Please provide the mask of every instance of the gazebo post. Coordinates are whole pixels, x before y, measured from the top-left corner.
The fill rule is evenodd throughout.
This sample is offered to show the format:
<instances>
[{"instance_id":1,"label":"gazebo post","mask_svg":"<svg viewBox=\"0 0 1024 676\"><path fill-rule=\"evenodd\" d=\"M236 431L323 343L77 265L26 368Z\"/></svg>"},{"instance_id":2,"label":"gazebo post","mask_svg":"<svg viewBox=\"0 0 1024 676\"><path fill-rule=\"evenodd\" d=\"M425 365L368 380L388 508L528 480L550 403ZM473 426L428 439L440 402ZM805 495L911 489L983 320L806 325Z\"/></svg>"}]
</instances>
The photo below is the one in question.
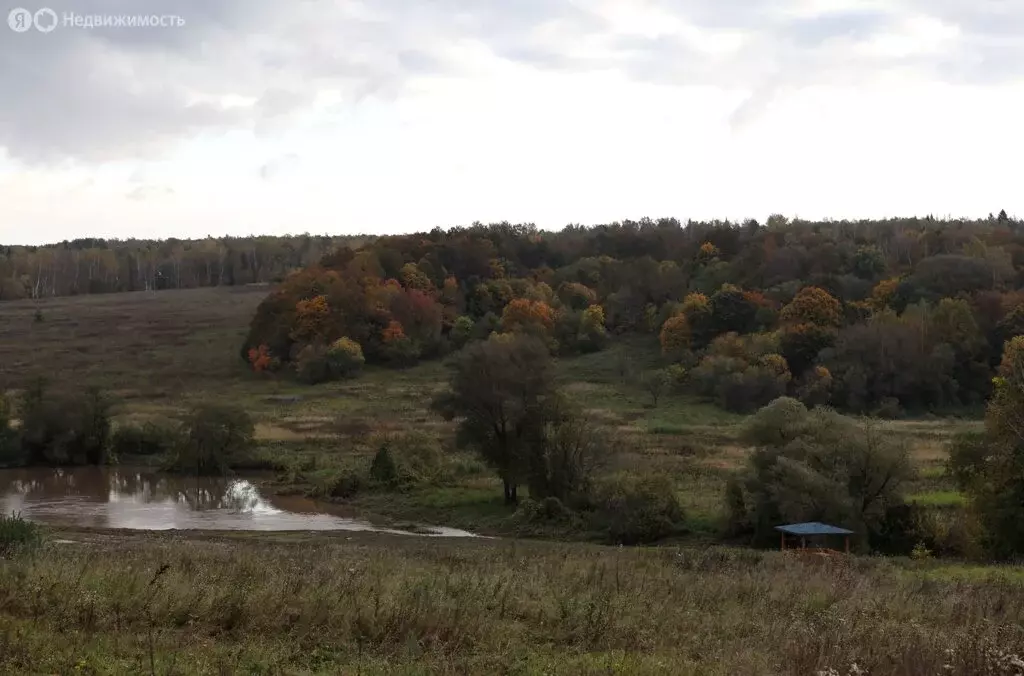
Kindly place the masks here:
<instances>
[{"instance_id":1,"label":"gazebo post","mask_svg":"<svg viewBox=\"0 0 1024 676\"><path fill-rule=\"evenodd\" d=\"M848 554L850 553L850 540L849 535L846 535L844 539L845 541L845 553Z\"/></svg>"},{"instance_id":2,"label":"gazebo post","mask_svg":"<svg viewBox=\"0 0 1024 676\"><path fill-rule=\"evenodd\" d=\"M785 538L786 536L785 532L780 531L781 539L781 546L780 550L784 551L785 549Z\"/></svg>"},{"instance_id":3,"label":"gazebo post","mask_svg":"<svg viewBox=\"0 0 1024 676\"><path fill-rule=\"evenodd\" d=\"M806 538L802 536L801 539L801 549L806 549Z\"/></svg>"}]
</instances>

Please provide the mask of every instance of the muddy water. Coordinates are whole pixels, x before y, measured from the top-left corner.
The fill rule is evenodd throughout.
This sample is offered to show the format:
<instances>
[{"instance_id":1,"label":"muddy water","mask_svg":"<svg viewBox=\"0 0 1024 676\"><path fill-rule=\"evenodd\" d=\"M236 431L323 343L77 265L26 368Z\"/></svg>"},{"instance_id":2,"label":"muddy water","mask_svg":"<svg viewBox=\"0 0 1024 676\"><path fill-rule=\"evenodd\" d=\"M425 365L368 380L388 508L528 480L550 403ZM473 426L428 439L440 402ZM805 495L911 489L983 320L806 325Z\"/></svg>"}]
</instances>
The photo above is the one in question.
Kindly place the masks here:
<instances>
[{"instance_id":1,"label":"muddy water","mask_svg":"<svg viewBox=\"0 0 1024 676\"><path fill-rule=\"evenodd\" d=\"M66 469L36 468L0 471L0 507L6 513L19 512L29 520L58 525L154 530L185 529L276 531L295 530L339 530L408 533L376 527L367 522L345 518L329 512L327 507L301 497L280 497L262 493L254 481L242 478L186 477L162 474L149 470L86 467ZM417 534L443 536L472 536L466 531L428 526L426 531Z\"/></svg>"}]
</instances>

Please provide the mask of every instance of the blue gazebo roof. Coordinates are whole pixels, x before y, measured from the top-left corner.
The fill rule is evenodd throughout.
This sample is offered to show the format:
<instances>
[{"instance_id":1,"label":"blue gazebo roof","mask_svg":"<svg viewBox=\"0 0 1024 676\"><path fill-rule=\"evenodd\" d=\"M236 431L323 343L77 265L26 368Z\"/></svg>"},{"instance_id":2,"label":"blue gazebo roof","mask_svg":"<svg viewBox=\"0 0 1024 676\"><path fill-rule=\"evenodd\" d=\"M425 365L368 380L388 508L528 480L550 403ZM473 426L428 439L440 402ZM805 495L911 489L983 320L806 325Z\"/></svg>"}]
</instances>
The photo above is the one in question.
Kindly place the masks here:
<instances>
[{"instance_id":1,"label":"blue gazebo roof","mask_svg":"<svg viewBox=\"0 0 1024 676\"><path fill-rule=\"evenodd\" d=\"M803 523L784 525L775 527L775 529L789 534L802 536L817 535L849 535L854 534L854 531L818 522Z\"/></svg>"}]
</instances>

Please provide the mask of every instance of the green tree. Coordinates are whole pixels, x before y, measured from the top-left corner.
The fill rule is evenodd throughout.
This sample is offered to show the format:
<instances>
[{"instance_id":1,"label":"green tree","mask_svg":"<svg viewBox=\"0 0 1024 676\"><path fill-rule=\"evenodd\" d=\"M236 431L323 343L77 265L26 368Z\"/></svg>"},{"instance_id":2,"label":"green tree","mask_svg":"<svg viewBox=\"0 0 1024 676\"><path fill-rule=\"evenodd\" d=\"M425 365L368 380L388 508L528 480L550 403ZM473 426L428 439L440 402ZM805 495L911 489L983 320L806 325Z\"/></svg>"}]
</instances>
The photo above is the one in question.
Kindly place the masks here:
<instances>
[{"instance_id":1,"label":"green tree","mask_svg":"<svg viewBox=\"0 0 1024 676\"><path fill-rule=\"evenodd\" d=\"M518 486L527 476L530 449L543 435L544 428L557 414L559 393L556 386L554 367L547 345L536 337L519 334L495 336L486 341L470 344L454 358L448 389L437 397L431 406L446 419L458 421L457 443L461 446L474 448L503 481L505 502L510 505L518 501Z\"/></svg>"},{"instance_id":2,"label":"green tree","mask_svg":"<svg viewBox=\"0 0 1024 676\"><path fill-rule=\"evenodd\" d=\"M901 491L912 475L907 448L871 423L856 421L826 409L807 410L799 401L782 397L760 410L749 422L743 436L755 449L741 478L727 489L730 522L737 533L748 533L761 543L774 542L774 527L783 522L821 521L848 527L865 536L881 530L891 508L902 504Z\"/></svg>"},{"instance_id":3,"label":"green tree","mask_svg":"<svg viewBox=\"0 0 1024 676\"><path fill-rule=\"evenodd\" d=\"M209 403L196 406L184 419L184 436L166 469L180 472L199 475L222 475L228 473L231 463L245 459L253 444L254 426L251 418L245 410L234 405Z\"/></svg>"},{"instance_id":4,"label":"green tree","mask_svg":"<svg viewBox=\"0 0 1024 676\"><path fill-rule=\"evenodd\" d=\"M34 464L74 465L85 464L102 464L107 460L111 430L110 402L97 388L56 390L43 380L35 380L23 391L20 406L21 425L19 429L22 449L27 461Z\"/></svg>"},{"instance_id":5,"label":"green tree","mask_svg":"<svg viewBox=\"0 0 1024 676\"><path fill-rule=\"evenodd\" d=\"M1024 336L1018 336L1007 342L994 384L995 388L986 413L987 440L974 439L962 444L958 452L953 456L960 466L959 476L966 485L984 531L986 548L996 557L1009 558L1024 554L1024 475Z\"/></svg>"}]
</instances>

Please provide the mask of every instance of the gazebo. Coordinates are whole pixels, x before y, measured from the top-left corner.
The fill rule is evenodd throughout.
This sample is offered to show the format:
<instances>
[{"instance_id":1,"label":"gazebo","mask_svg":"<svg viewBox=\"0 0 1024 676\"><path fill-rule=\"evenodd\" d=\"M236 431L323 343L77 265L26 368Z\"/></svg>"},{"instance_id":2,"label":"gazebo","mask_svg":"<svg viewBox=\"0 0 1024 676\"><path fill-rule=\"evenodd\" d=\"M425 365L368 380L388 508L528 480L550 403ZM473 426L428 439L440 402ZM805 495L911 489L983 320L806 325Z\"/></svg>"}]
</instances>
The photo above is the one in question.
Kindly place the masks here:
<instances>
[{"instance_id":1,"label":"gazebo","mask_svg":"<svg viewBox=\"0 0 1024 676\"><path fill-rule=\"evenodd\" d=\"M854 531L818 522L803 523L784 525L775 527L781 534L781 550L787 550L787 536L791 536L794 541L794 549L798 537L799 549L806 549L808 538L812 539L812 547L823 548L820 543L830 536L843 536L845 552L848 554L850 550L850 535L854 534Z\"/></svg>"}]
</instances>

